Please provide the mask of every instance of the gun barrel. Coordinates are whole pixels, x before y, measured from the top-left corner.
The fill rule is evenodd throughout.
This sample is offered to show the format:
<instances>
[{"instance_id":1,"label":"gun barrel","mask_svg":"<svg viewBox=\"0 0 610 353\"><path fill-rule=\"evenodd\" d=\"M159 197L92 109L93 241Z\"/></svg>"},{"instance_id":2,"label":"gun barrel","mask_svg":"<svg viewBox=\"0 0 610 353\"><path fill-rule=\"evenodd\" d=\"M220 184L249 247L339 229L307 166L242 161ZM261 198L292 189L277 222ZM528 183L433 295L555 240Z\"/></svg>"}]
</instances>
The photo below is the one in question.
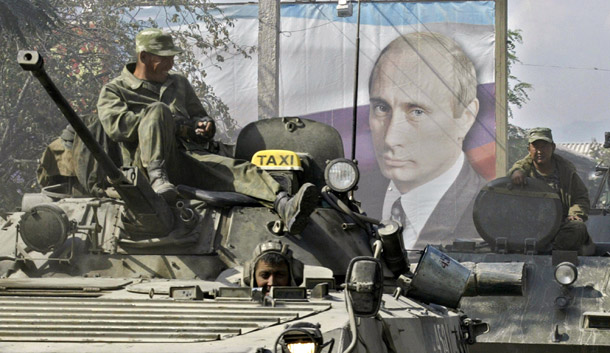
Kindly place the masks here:
<instances>
[{"instance_id":1,"label":"gun barrel","mask_svg":"<svg viewBox=\"0 0 610 353\"><path fill-rule=\"evenodd\" d=\"M54 84L43 68L44 64L42 56L37 51L18 51L18 62L23 69L31 72L37 78L71 125L106 174L125 204L127 211L127 218L131 220L134 225L132 232L152 235L159 234L166 235L172 228L174 221L173 213L166 202L152 190L151 186L137 170L137 168L126 168L125 173L118 168L103 149L80 118Z\"/></svg>"},{"instance_id":2,"label":"gun barrel","mask_svg":"<svg viewBox=\"0 0 610 353\"><path fill-rule=\"evenodd\" d=\"M31 51L23 50L18 52L18 63L24 70L29 71L37 78L63 114L95 158L113 183L118 182L124 178L122 173L92 135L89 130L52 81L44 69L44 61L41 55L36 51Z\"/></svg>"}]
</instances>

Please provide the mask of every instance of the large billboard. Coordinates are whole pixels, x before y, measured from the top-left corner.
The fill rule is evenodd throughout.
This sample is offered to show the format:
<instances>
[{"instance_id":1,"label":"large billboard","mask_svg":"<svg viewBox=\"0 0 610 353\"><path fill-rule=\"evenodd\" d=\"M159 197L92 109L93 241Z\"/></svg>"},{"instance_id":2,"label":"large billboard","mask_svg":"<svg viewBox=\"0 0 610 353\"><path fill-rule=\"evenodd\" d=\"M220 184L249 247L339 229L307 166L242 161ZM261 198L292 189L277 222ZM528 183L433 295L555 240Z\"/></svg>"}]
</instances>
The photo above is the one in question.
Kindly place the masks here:
<instances>
[{"instance_id":1,"label":"large billboard","mask_svg":"<svg viewBox=\"0 0 610 353\"><path fill-rule=\"evenodd\" d=\"M358 82L356 154L362 176L356 196L370 216L381 218L394 218L405 225L403 237L406 248L421 248L426 243L448 242L456 238L478 238L472 219L473 199L486 181L495 177L496 166L495 1L426 2L366 2L361 6ZM355 77L357 18L357 6L351 17L337 17L336 3L291 3L281 5L279 72L279 116L302 116L336 126L344 139L346 158L351 156L353 98ZM219 72L208 71L207 81L230 107L232 117L242 124L257 119L257 72L258 58L248 61L228 61ZM256 5L226 6L225 13L236 18L235 37L245 44L257 43L258 14Z\"/></svg>"}]
</instances>

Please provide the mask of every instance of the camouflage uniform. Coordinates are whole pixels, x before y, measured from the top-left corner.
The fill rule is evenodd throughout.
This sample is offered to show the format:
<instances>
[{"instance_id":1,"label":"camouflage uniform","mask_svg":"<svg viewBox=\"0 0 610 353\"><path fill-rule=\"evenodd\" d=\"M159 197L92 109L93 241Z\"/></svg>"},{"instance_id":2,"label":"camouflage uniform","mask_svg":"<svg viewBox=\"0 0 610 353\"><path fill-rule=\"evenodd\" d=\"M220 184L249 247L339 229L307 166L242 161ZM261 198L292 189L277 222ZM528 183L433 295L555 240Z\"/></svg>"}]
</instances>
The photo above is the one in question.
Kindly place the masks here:
<instances>
[{"instance_id":1,"label":"camouflage uniform","mask_svg":"<svg viewBox=\"0 0 610 353\"><path fill-rule=\"evenodd\" d=\"M210 153L187 138L175 136L177 132L184 123L193 125L196 119L205 118L207 114L186 77L173 73L169 74L168 79L161 84L140 80L133 75L135 63L125 65L122 74L104 86L98 99L98 115L105 131L111 139L121 143L124 164L131 164L146 169L153 163L164 163L171 182L178 184L183 184L207 190L224 191L235 191L272 204L281 189L280 185L267 173L246 161L238 160Z\"/></svg>"},{"instance_id":2,"label":"camouflage uniform","mask_svg":"<svg viewBox=\"0 0 610 353\"><path fill-rule=\"evenodd\" d=\"M136 34L136 52L140 61L126 65L121 75L103 87L98 102L98 114L103 129L110 138L121 144L123 163L138 166L147 172L153 190L170 204L177 197L178 191L174 184L183 184L206 190L221 191L233 191L256 198L264 205L273 208L284 222L286 230L291 234L299 234L307 225L311 214L319 202L319 192L314 184L304 182L294 196L290 196L270 175L247 161L238 160L210 153L200 143L207 143L213 134L213 124L195 93L193 88L184 76L167 72L173 64L173 57L183 51L173 43L171 35L158 28L148 28ZM139 79L148 77L151 81ZM134 75L137 69L138 77Z\"/></svg>"},{"instance_id":3,"label":"camouflage uniform","mask_svg":"<svg viewBox=\"0 0 610 353\"><path fill-rule=\"evenodd\" d=\"M559 178L559 182L556 188L562 202L563 214L563 221L559 230L553 242L553 248L560 250L578 250L584 245L590 244L591 240L584 222L587 220L590 206L588 191L583 181L577 173L575 168L572 163L554 153L551 160L555 167L555 171ZM526 176L539 179L544 178L537 171L531 156L527 155L526 157L514 163L508 174L510 176L517 170L522 171ZM551 132L549 128L535 128L530 131L529 143L533 143L538 139L553 143ZM566 220L568 216L579 216L583 221Z\"/></svg>"}]
</instances>

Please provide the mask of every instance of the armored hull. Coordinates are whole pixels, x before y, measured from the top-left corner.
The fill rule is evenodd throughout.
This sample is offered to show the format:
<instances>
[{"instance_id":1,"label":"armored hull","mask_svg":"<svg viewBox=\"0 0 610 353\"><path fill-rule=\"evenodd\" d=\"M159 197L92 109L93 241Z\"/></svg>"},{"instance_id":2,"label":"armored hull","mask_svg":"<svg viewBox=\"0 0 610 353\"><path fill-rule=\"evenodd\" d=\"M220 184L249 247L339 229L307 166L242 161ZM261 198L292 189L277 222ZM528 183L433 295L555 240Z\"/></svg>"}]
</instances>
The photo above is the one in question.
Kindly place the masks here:
<instances>
[{"instance_id":1,"label":"armored hull","mask_svg":"<svg viewBox=\"0 0 610 353\"><path fill-rule=\"evenodd\" d=\"M118 168L55 87L43 69L42 57L36 52L19 52L19 64L39 79L89 150L111 184L102 197L76 196L69 185L51 185L38 194L25 195L21 209L6 216L0 225L0 352L60 351L65 352L147 352L164 350L190 352L297 352L293 344L315 345L315 352L466 352L479 333L476 324L460 311L418 301L396 290L395 295L385 294L398 287L394 275L378 260L380 249L378 231L379 221L367 217L349 193L357 186L358 172L356 164L345 159L339 132L327 125L300 118L278 118L254 122L242 130L232 151L234 157L251 161L269 172L287 191L293 192L305 183L313 183L322 196L302 233L290 234L278 214L250 197L230 192L210 192L179 184L180 197L176 203L166 203L152 189L146 177L135 167ZM273 287L267 295L259 289L243 285L243 269L257 244L280 239L304 265L301 286Z\"/></svg>"},{"instance_id":2,"label":"armored hull","mask_svg":"<svg viewBox=\"0 0 610 353\"><path fill-rule=\"evenodd\" d=\"M2 276L0 280L0 350L4 352L27 352L42 351L141 352L162 349L205 352L274 352L276 342L287 327L304 322L318 325L325 342L335 339L333 352L346 350L353 336L344 291L340 288L351 258L371 254L371 232L354 225L354 220L334 208L321 205L314 212L304 232L297 235L272 233L272 227L279 217L265 207L205 207L196 200L183 201L197 214L197 223L189 231L161 237L130 236L123 225L124 203L113 198L61 197L44 194L28 195L22 211L12 213L3 222L0 233L4 254L0 261ZM353 352L390 352L394 349L407 352L466 352L473 334L468 332L464 313L436 305L429 305L403 295L382 294L383 303L377 317L360 319L357 330L359 338ZM257 297L256 291L240 285L242 265L249 258L255 244L270 239L282 239L305 264L303 287L290 287L269 297ZM62 243L45 252L35 250L23 240L33 244L56 238L64 239ZM396 287L390 273L386 277L386 292L390 292ZM322 282L329 292L315 288ZM65 230L65 234L57 235L57 229Z\"/></svg>"},{"instance_id":3,"label":"armored hull","mask_svg":"<svg viewBox=\"0 0 610 353\"><path fill-rule=\"evenodd\" d=\"M302 322L319 324L324 341L335 340L334 352L342 352L349 344L351 337L343 293L332 291L326 298L294 301L277 300L264 304L242 298L218 297L214 299L187 301L168 298L162 289L152 299L148 295L129 292L129 286L142 285L131 280L91 279L88 281L58 281L53 286L56 291L58 287L71 288L72 296L1 296L2 322L0 332L0 349L4 352L31 352L50 351L73 352L145 352L165 350L189 352L274 352L273 345L287 326ZM362 319L357 331L361 341L354 352L389 352L383 337L390 339L394 347L405 352L467 352L465 339L462 333L460 315L436 309L404 297L397 299L386 294L379 319ZM205 288L210 286L210 282L192 281L178 281L176 285L198 285ZM85 294L93 294L97 297L87 297L77 293L77 286L92 285ZM169 283L149 283L151 288L164 287ZM94 287L100 290L96 293L92 292ZM125 285L126 288L110 290ZM38 283L39 289L45 286Z\"/></svg>"},{"instance_id":4,"label":"armored hull","mask_svg":"<svg viewBox=\"0 0 610 353\"><path fill-rule=\"evenodd\" d=\"M528 179L528 185L511 190L509 178L501 178L491 182L481 191L475 204L475 223L486 242L456 242L444 248L451 257L461 262L487 266L492 276L485 280L488 289L498 288L491 295L477 296L464 296L460 302L460 308L490 324L490 332L481 337L473 352L602 352L610 350L608 286L610 258L608 258L607 228L599 233L601 223L607 225L608 218L600 214L590 217L588 227L596 242L596 250L593 256L579 256L577 251L561 251L552 249L551 243L562 219L561 204L556 193L541 181ZM502 269L519 263L523 268L522 282L519 291L508 291L492 279L501 273ZM475 271L472 281L482 280Z\"/></svg>"},{"instance_id":5,"label":"armored hull","mask_svg":"<svg viewBox=\"0 0 610 353\"><path fill-rule=\"evenodd\" d=\"M569 287L562 286L555 279L555 264L551 255L499 254L472 254L451 252L450 255L458 261L482 263L498 263L519 262L525 264L526 274L525 290L522 296L494 296L462 297L460 307L471 315L482 319L491 325L489 333L481 337L472 351L479 352L573 352L603 352L610 348L609 321L610 317L607 312L610 308L607 298L610 258L595 256L577 257L578 279Z\"/></svg>"}]
</instances>

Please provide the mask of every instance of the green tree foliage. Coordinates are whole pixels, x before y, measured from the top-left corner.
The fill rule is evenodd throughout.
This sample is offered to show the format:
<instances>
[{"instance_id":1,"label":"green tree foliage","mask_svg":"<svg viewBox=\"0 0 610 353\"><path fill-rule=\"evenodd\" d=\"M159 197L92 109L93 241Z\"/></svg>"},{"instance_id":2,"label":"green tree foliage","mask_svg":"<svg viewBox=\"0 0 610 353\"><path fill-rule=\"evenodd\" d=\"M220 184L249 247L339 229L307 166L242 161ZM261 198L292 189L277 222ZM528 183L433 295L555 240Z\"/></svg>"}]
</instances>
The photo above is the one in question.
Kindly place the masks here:
<instances>
[{"instance_id":1,"label":"green tree foliage","mask_svg":"<svg viewBox=\"0 0 610 353\"><path fill-rule=\"evenodd\" d=\"M520 63L520 61L516 54L516 45L521 44L523 40L520 29L512 30L509 29L507 35L507 66L508 88L507 96L508 106L508 117L512 119L513 115L512 106L520 108L530 100L528 92L534 88L530 83L524 82L512 74L512 66L516 63Z\"/></svg>"},{"instance_id":2,"label":"green tree foliage","mask_svg":"<svg viewBox=\"0 0 610 353\"><path fill-rule=\"evenodd\" d=\"M16 1L14 0L0 0L0 27L5 37L9 37L10 41L16 41L23 44L27 42L26 38L26 34L36 31L47 31L52 29L58 19L53 8L47 0Z\"/></svg>"},{"instance_id":3,"label":"green tree foliage","mask_svg":"<svg viewBox=\"0 0 610 353\"><path fill-rule=\"evenodd\" d=\"M530 83L524 82L511 73L511 69L514 64L522 62L518 58L516 52L516 45L521 44L523 40L520 29L512 30L509 29L507 35L507 65L508 87L507 95L508 107L508 118L513 118L513 112L512 107L520 108L531 99L527 93L534 88ZM512 167L515 162L523 157L527 154L527 146L526 131L521 127L508 123L508 168Z\"/></svg>"},{"instance_id":4,"label":"green tree foliage","mask_svg":"<svg viewBox=\"0 0 610 353\"><path fill-rule=\"evenodd\" d=\"M2 186L0 194L0 207L10 209L19 204L22 193L32 191L35 187L36 159L40 154L43 141L48 141L50 135L58 133L46 114L42 114L50 106L43 101L31 101L33 91L41 92L34 87L32 77L25 74L16 63L17 51L43 41L47 34L55 30L59 20L48 2L40 1L22 1L0 0L0 28L3 34L0 38L0 44L4 50L0 54L0 103L0 182Z\"/></svg>"},{"instance_id":5,"label":"green tree foliage","mask_svg":"<svg viewBox=\"0 0 610 353\"><path fill-rule=\"evenodd\" d=\"M508 164L507 166L509 170L515 162L520 159L526 156L528 152L527 131L520 127L509 123L508 126L508 160Z\"/></svg>"},{"instance_id":6,"label":"green tree foliage","mask_svg":"<svg viewBox=\"0 0 610 353\"><path fill-rule=\"evenodd\" d=\"M118 74L126 62L133 60L135 34L146 27L168 27L179 45L187 52L179 57L175 69L187 74L210 114L216 119L221 137L228 139L237 128L235 121L230 118L228 107L215 96L212 87L205 85L206 68L200 58L207 57L213 65L220 65L228 55L248 57L254 49L237 45L229 36L229 30L234 25L233 20L225 16L220 8L206 0L191 0L187 2L163 1L164 6L138 7L128 0L0 0L0 40L3 50L0 54L0 180L0 208L12 209L19 204L23 193L37 191L36 176L37 161L46 145L60 134L67 122L37 81L19 67L16 60L18 50L27 49L37 50L43 55L47 72L77 112L83 116L95 114L97 97L102 85Z\"/></svg>"}]
</instances>

